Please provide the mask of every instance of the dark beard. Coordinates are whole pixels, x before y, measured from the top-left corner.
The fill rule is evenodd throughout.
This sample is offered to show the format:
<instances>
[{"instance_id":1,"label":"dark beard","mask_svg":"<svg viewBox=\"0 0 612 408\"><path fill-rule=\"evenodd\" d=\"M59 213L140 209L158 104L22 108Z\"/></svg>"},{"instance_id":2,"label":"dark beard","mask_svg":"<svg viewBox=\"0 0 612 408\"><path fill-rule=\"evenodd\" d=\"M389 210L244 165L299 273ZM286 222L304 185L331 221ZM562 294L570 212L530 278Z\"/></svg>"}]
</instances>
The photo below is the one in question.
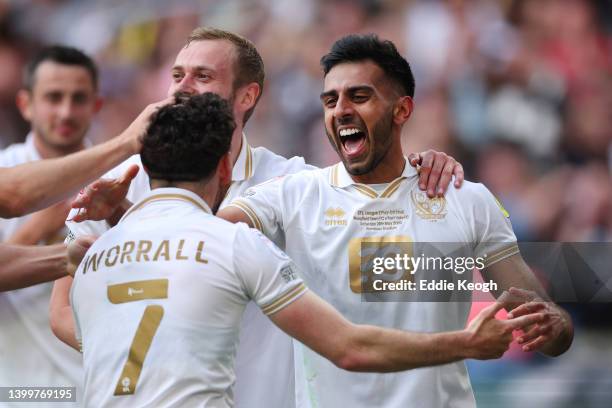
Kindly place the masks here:
<instances>
[{"instance_id":1,"label":"dark beard","mask_svg":"<svg viewBox=\"0 0 612 408\"><path fill-rule=\"evenodd\" d=\"M355 176L360 176L373 171L386 156L390 148L391 131L393 119L393 109L391 106L387 113L378 121L374 127L372 136L374 152L371 162L366 166L360 169L349 169L346 165L345 168L349 174Z\"/></svg>"},{"instance_id":2,"label":"dark beard","mask_svg":"<svg viewBox=\"0 0 612 408\"><path fill-rule=\"evenodd\" d=\"M178 91L173 94L177 104L181 104L187 102L187 100L193 96L192 94L186 92L180 91Z\"/></svg>"}]
</instances>

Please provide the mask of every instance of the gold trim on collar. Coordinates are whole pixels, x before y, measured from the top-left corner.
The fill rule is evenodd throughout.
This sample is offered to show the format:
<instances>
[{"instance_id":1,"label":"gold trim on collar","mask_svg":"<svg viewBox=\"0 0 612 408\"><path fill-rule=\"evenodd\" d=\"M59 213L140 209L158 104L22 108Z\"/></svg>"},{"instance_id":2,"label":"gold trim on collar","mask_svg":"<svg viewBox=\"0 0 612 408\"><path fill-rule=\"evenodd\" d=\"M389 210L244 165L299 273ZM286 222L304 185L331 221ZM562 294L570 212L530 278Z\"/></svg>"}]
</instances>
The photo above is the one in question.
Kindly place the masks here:
<instances>
[{"instance_id":1,"label":"gold trim on collar","mask_svg":"<svg viewBox=\"0 0 612 408\"><path fill-rule=\"evenodd\" d=\"M371 198L388 198L392 196L397 190L403 181L408 178L404 176L400 176L391 182L380 195L371 187L365 184L357 183L353 183L349 185L355 188L359 192ZM342 163L338 163L330 169L329 181L331 185L335 187L339 187L339 167Z\"/></svg>"},{"instance_id":2,"label":"gold trim on collar","mask_svg":"<svg viewBox=\"0 0 612 408\"><path fill-rule=\"evenodd\" d=\"M369 197L374 198L378 198L378 195L376 191L370 187L364 184L352 184L353 187L359 192Z\"/></svg>"},{"instance_id":3,"label":"gold trim on collar","mask_svg":"<svg viewBox=\"0 0 612 408\"><path fill-rule=\"evenodd\" d=\"M245 169L245 179L251 178L253 169L253 164L252 151L250 146L247 142L246 148L246 152Z\"/></svg>"},{"instance_id":4,"label":"gold trim on collar","mask_svg":"<svg viewBox=\"0 0 612 408\"><path fill-rule=\"evenodd\" d=\"M338 169L339 163L337 163L337 164L330 168L329 178L329 182L332 186L337 187L339 187L338 176Z\"/></svg>"},{"instance_id":5,"label":"gold trim on collar","mask_svg":"<svg viewBox=\"0 0 612 408\"><path fill-rule=\"evenodd\" d=\"M406 178L404 177L400 177L391 182L387 188L381 193L380 197L383 198L387 198L391 196L398 189L400 185Z\"/></svg>"},{"instance_id":6,"label":"gold trim on collar","mask_svg":"<svg viewBox=\"0 0 612 408\"><path fill-rule=\"evenodd\" d=\"M171 199L188 202L193 204L207 213L211 212L199 202L190 197L178 194L159 194L147 198L142 201L128 210L122 219L124 220L130 215L136 211L140 209L146 204L151 202L164 200Z\"/></svg>"}]
</instances>

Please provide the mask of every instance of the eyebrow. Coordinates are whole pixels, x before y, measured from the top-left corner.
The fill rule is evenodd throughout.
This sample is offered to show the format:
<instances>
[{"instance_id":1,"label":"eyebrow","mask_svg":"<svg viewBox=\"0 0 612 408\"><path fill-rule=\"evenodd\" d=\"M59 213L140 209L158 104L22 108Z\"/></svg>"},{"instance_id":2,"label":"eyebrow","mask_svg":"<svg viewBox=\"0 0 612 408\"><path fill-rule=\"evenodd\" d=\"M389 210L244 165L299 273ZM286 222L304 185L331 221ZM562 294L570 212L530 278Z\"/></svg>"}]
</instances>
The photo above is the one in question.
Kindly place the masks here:
<instances>
[{"instance_id":1,"label":"eyebrow","mask_svg":"<svg viewBox=\"0 0 612 408\"><path fill-rule=\"evenodd\" d=\"M360 91L364 91L373 92L374 90L373 86L367 85L357 85L355 86L349 87L347 90L348 93L354 93ZM338 94L339 93L335 90L331 90L323 92L320 95L320 99L324 99L326 97L330 96L334 96Z\"/></svg>"},{"instance_id":2,"label":"eyebrow","mask_svg":"<svg viewBox=\"0 0 612 408\"><path fill-rule=\"evenodd\" d=\"M193 67L193 70L198 71L207 71L214 72L214 71L211 67L200 65ZM179 70L183 71L186 69L181 65L175 65L170 69L173 71Z\"/></svg>"}]
</instances>

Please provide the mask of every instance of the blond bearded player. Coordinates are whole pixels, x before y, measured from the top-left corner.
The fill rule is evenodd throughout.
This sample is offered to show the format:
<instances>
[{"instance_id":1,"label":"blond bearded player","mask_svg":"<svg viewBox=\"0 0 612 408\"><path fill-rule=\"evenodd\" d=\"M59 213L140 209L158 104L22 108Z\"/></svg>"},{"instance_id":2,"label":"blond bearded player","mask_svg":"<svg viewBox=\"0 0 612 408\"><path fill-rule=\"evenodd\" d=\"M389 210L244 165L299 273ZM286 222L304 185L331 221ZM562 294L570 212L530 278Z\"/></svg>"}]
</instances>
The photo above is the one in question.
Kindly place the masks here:
<instances>
[{"instance_id":1,"label":"blond bearded player","mask_svg":"<svg viewBox=\"0 0 612 408\"><path fill-rule=\"evenodd\" d=\"M572 338L572 324L567 314L551 302L544 302L546 295L520 256L510 223L489 191L480 184L468 183L460 189L451 189L444 198L429 199L418 189L418 176L403 156L400 141L401 128L413 111L414 80L409 66L390 41L381 41L375 35L360 36L354 35L338 40L321 60L325 75L324 91L321 95L328 138L341 159L340 163L325 169L303 172L254 187L218 215L229 220L246 222L277 242L284 242L287 253L298 265L309 288L334 306L352 323L371 324L405 330L435 332L458 330L466 325L470 302L364 302L362 264L366 246L396 243L409 253L417 244L425 242L460 243L463 256L486 258L485 273L499 285L500 291L510 289L531 305L518 307L513 313L518 316L536 310L544 312L548 320L524 333L519 340L526 351L539 350L550 355L560 355L570 346ZM391 375L349 373L342 371L309 349L303 348L304 357L297 360L296 369L305 368L301 381L312 406L327 408L342 406L357 407L473 407L475 403L466 369L462 362ZM465 278L471 280L471 270Z\"/></svg>"},{"instance_id":2,"label":"blond bearded player","mask_svg":"<svg viewBox=\"0 0 612 408\"><path fill-rule=\"evenodd\" d=\"M232 407L233 364L237 345L241 315L251 300L280 328L344 369L358 371L395 371L452 362L464 358L496 358L503 354L512 340L512 331L542 321L543 314L533 314L502 322L494 317L503 304L495 304L483 311L467 329L445 333L419 334L352 324L326 303L306 289L293 262L261 234L241 224L232 224L213 215L231 178L231 163L228 151L234 123L227 103L215 94L205 93L163 108L156 114L143 140L142 161L150 177L152 191L130 209L115 227L99 238L91 247L76 272L71 294L77 336L69 342L76 348L78 339L84 354L85 382L84 406ZM262 406L259 401L252 401L250 406Z\"/></svg>"},{"instance_id":3,"label":"blond bearded player","mask_svg":"<svg viewBox=\"0 0 612 408\"><path fill-rule=\"evenodd\" d=\"M231 184L221 204L222 208L253 186L273 178L313 167L305 164L302 158L295 157L288 160L262 147L250 148L243 133L243 127L252 114L263 89L264 71L261 57L252 43L240 36L226 31L209 28L199 28L194 30L184 48L179 52L172 70L172 82L167 94L195 95L204 92L214 92L229 100L238 123L232 137L230 154L233 167ZM251 407L252 401L260 401L261 406L276 408L286 408L294 405L293 377L286 374L293 371L292 346L287 336L271 324L252 302L247 308L243 322L236 366L237 380L235 393L237 406ZM460 181L463 176L461 166L443 154L430 152L422 155L424 168L421 181L430 194L446 189L453 170ZM74 237L88 234L99 235L110 227L105 221L71 222L67 223ZM120 177L132 166L140 164L140 158L135 156L106 175L107 179L117 179L116 188L124 194L132 177ZM126 197L133 202L139 201L150 189L148 177L142 172L134 178ZM90 213L73 211L69 217L77 221L90 217L97 219L95 212L101 209L89 208ZM112 225L129 205L125 204L112 215L108 214L103 215ZM58 295L68 287L70 278L57 285ZM111 203L103 200L100 206L103 213L111 207ZM107 199L112 202L113 194Z\"/></svg>"}]
</instances>

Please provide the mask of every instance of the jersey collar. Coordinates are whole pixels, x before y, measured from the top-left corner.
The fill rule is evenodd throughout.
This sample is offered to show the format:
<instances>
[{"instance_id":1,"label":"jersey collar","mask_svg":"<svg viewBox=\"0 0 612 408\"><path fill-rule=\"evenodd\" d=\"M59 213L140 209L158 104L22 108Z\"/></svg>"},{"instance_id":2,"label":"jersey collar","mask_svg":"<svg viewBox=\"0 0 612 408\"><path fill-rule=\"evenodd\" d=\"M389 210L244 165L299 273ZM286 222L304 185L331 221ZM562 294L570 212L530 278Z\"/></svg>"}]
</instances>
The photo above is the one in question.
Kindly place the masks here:
<instances>
[{"instance_id":1,"label":"jersey collar","mask_svg":"<svg viewBox=\"0 0 612 408\"><path fill-rule=\"evenodd\" d=\"M417 175L416 169L409 164L407 158L404 157L405 161L404 168L401 175L390 183L382 193L378 194L373 188L366 184L356 183L351 177L342 163L338 163L330 168L330 179L329 181L332 186L345 189L350 186L354 187L359 192L373 198L385 198L389 197L398 189L400 184L406 179L411 177Z\"/></svg>"},{"instance_id":2,"label":"jersey collar","mask_svg":"<svg viewBox=\"0 0 612 408\"><path fill-rule=\"evenodd\" d=\"M188 190L177 188L171 188L158 188L149 192L139 201L132 206L123 216L119 222L123 222L127 217L141 209L151 202L164 201L180 201L191 205L207 213L212 214L211 210L207 203L200 197L196 194Z\"/></svg>"},{"instance_id":3,"label":"jersey collar","mask_svg":"<svg viewBox=\"0 0 612 408\"><path fill-rule=\"evenodd\" d=\"M247 141L246 137L243 132L242 139L242 144L240 152L236 161L233 167L232 174L232 181L240 181L249 179L253 174L253 157L252 150L250 146Z\"/></svg>"}]
</instances>

